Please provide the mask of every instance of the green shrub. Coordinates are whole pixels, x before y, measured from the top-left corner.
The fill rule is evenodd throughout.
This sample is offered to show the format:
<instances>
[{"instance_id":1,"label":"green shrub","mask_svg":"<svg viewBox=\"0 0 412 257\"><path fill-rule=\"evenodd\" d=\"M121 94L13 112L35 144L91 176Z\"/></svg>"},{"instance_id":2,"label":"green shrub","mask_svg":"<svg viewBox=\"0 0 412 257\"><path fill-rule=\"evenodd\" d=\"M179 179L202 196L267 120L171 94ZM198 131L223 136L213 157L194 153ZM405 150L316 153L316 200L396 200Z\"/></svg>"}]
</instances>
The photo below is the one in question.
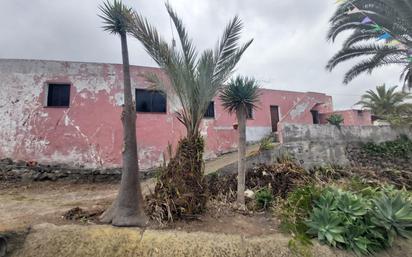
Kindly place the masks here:
<instances>
[{"instance_id":1,"label":"green shrub","mask_svg":"<svg viewBox=\"0 0 412 257\"><path fill-rule=\"evenodd\" d=\"M373 143L368 143L364 144L362 148L368 153L372 155L382 156L387 157L400 157L405 159L409 157L412 153L412 142L407 136L403 135L402 134L399 138L393 141L389 141L377 144Z\"/></svg>"},{"instance_id":2,"label":"green shrub","mask_svg":"<svg viewBox=\"0 0 412 257\"><path fill-rule=\"evenodd\" d=\"M307 233L316 237L322 242L338 248L353 250L358 255L364 255L373 254L378 251L391 246L394 239L398 236L406 238L409 237L412 229L412 203L410 194L405 191L396 190L392 188L370 189L368 193L364 193L367 187L356 193L331 187L322 191L311 212L309 217L306 222L309 229Z\"/></svg>"},{"instance_id":3,"label":"green shrub","mask_svg":"<svg viewBox=\"0 0 412 257\"><path fill-rule=\"evenodd\" d=\"M266 187L264 187L257 191L255 195L255 199L257 207L261 209L266 209L270 206L274 199L272 193L270 189Z\"/></svg>"},{"instance_id":4,"label":"green shrub","mask_svg":"<svg viewBox=\"0 0 412 257\"><path fill-rule=\"evenodd\" d=\"M292 234L293 238L289 241L288 246L293 253L298 256L312 256L309 246L311 246L310 237L305 233L309 228L305 222L313 208L314 203L319 197L321 190L320 188L313 185L310 185L298 188L294 191L289 193L287 199L282 202L280 206L280 211L281 223L280 227L282 231Z\"/></svg>"},{"instance_id":5,"label":"green shrub","mask_svg":"<svg viewBox=\"0 0 412 257\"><path fill-rule=\"evenodd\" d=\"M320 195L321 189L313 185L309 185L304 187L298 188L294 191L290 192L286 200L282 202L280 210L281 222L281 228L283 231L291 233L295 235L304 235L308 229L308 227L305 222L313 208L314 202L318 199Z\"/></svg>"},{"instance_id":6,"label":"green shrub","mask_svg":"<svg viewBox=\"0 0 412 257\"><path fill-rule=\"evenodd\" d=\"M259 151L262 151L269 150L273 149L275 145L274 144L274 140L272 136L267 136L263 138L262 138L259 143Z\"/></svg>"},{"instance_id":7,"label":"green shrub","mask_svg":"<svg viewBox=\"0 0 412 257\"><path fill-rule=\"evenodd\" d=\"M344 122L344 117L343 119L342 115L337 114L333 114L326 119L329 124L334 125L338 127L340 127L343 122Z\"/></svg>"}]
</instances>

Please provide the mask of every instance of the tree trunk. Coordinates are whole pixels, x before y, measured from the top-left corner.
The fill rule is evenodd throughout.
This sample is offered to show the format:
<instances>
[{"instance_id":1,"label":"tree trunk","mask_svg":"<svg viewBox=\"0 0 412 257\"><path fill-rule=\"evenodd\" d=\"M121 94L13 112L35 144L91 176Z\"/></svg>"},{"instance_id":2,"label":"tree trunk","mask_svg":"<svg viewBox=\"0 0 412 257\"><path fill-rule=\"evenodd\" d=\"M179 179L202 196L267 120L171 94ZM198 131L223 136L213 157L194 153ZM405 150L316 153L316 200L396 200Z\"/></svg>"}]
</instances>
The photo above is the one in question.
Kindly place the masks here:
<instances>
[{"instance_id":1,"label":"tree trunk","mask_svg":"<svg viewBox=\"0 0 412 257\"><path fill-rule=\"evenodd\" d=\"M137 153L136 132L136 113L132 98L131 84L127 42L126 34L124 33L120 35L121 41L123 65L124 85L124 104L121 118L123 126L123 149L122 153L123 167L120 187L118 195L111 207L101 216L101 222L110 223L115 226L145 226L147 222L147 219L144 213L143 206L144 203L139 180L138 157Z\"/></svg>"},{"instance_id":2,"label":"tree trunk","mask_svg":"<svg viewBox=\"0 0 412 257\"><path fill-rule=\"evenodd\" d=\"M246 166L246 108L241 108L237 111L238 127L239 134L238 147L238 174L237 197L237 203L241 205L245 205L245 194L244 196L245 188Z\"/></svg>"}]
</instances>

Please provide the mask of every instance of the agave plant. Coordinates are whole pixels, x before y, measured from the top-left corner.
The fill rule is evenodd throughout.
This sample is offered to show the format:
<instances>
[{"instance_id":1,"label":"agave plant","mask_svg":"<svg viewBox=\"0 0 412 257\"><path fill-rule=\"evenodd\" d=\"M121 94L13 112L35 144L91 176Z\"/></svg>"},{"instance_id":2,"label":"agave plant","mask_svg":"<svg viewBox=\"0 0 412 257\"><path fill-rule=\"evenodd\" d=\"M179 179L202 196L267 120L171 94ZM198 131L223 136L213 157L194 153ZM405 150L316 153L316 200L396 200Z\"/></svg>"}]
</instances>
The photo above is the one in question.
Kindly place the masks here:
<instances>
[{"instance_id":1,"label":"agave plant","mask_svg":"<svg viewBox=\"0 0 412 257\"><path fill-rule=\"evenodd\" d=\"M325 242L335 247L339 244L345 244L346 242L343 236L345 232L345 228L342 223L342 218L335 212L329 210L325 208L319 209L321 208L315 208L313 212L308 220L306 224L307 224L310 229L306 232L313 235L317 235L318 241Z\"/></svg>"},{"instance_id":2,"label":"agave plant","mask_svg":"<svg viewBox=\"0 0 412 257\"><path fill-rule=\"evenodd\" d=\"M319 198L315 203L316 206L321 209L325 209L331 211L336 210L338 204L337 195L340 193L336 190L338 189L330 188L326 188L322 193Z\"/></svg>"},{"instance_id":3,"label":"agave plant","mask_svg":"<svg viewBox=\"0 0 412 257\"><path fill-rule=\"evenodd\" d=\"M367 213L368 209L368 205L366 201L360 197L352 193L348 192L344 192L339 195L339 197L337 206L337 210L338 209L344 213L347 217L354 218L365 215Z\"/></svg>"},{"instance_id":4,"label":"agave plant","mask_svg":"<svg viewBox=\"0 0 412 257\"><path fill-rule=\"evenodd\" d=\"M388 242L391 246L395 238L398 235L405 238L410 238L412 234L412 202L407 199L403 193L398 191L398 192L393 193L393 197L389 197L386 193L382 193L379 198L373 200L374 206L372 210L372 222L377 226L381 227L385 229L387 233Z\"/></svg>"}]
</instances>

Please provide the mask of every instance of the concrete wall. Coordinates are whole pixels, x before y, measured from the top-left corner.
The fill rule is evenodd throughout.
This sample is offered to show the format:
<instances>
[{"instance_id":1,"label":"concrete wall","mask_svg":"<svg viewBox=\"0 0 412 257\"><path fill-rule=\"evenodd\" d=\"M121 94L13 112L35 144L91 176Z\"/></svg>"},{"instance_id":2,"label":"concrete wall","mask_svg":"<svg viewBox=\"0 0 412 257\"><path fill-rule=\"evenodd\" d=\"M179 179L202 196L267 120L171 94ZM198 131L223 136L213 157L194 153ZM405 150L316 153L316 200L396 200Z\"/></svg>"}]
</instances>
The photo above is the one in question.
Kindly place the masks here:
<instances>
[{"instance_id":1,"label":"concrete wall","mask_svg":"<svg viewBox=\"0 0 412 257\"><path fill-rule=\"evenodd\" d=\"M346 149L349 144L356 144L370 142L377 143L394 140L402 134L406 135L412 139L412 131L409 129L393 128L389 126L344 126L339 129L335 126L329 125L312 125L290 124L284 124L282 132L283 148L295 156L295 157L304 167L309 168L313 166L322 165L330 163L341 165L348 165L349 161L346 154Z\"/></svg>"},{"instance_id":2,"label":"concrete wall","mask_svg":"<svg viewBox=\"0 0 412 257\"><path fill-rule=\"evenodd\" d=\"M82 165L88 167L117 167L121 165L122 129L120 118L122 100L122 66L117 64L108 64L30 60L16 60L0 59L0 142L0 158L10 158L17 160L36 161L40 163L63 163L71 165ZM309 118L311 105L326 112L333 110L331 97L318 93L308 93L262 89L262 95L258 110L254 111L253 118L247 121L247 141L257 141L271 132L270 105L278 105L281 119L290 116L293 108L293 121L300 123L312 123ZM139 161L142 168L147 169L163 162L163 155L169 142L175 147L179 139L185 136L185 130L174 114L180 107L172 97L167 103L167 113L162 114L150 113L137 113L137 135L139 151ZM205 137L206 145L205 156L209 158L228 151L237 147L237 131L232 128L236 120L234 115L229 115L223 108L218 98L215 98L215 119L204 119L201 126L201 134ZM45 106L47 94L47 83L71 83L70 108L54 108ZM167 76L158 68L131 66L132 88L146 88L152 86L145 80L145 74L156 73L167 82ZM310 101L309 105L302 109L302 103ZM169 96L173 92L166 92Z\"/></svg>"}]
</instances>

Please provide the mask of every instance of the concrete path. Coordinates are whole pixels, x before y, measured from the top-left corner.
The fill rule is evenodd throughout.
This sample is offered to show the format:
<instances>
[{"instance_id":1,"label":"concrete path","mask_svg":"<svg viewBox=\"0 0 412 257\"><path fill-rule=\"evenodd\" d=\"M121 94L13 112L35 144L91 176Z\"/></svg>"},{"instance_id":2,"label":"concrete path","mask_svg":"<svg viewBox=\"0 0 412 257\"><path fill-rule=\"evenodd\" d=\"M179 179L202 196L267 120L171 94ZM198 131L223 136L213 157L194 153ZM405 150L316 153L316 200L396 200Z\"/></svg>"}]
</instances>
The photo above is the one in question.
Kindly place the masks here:
<instances>
[{"instance_id":1,"label":"concrete path","mask_svg":"<svg viewBox=\"0 0 412 257\"><path fill-rule=\"evenodd\" d=\"M236 151L234 152L228 153L220 156L215 159L208 161L205 162L205 175L212 173L230 164L238 161L238 152ZM246 149L246 156L259 150L259 144L255 144L251 145L248 145Z\"/></svg>"}]
</instances>

